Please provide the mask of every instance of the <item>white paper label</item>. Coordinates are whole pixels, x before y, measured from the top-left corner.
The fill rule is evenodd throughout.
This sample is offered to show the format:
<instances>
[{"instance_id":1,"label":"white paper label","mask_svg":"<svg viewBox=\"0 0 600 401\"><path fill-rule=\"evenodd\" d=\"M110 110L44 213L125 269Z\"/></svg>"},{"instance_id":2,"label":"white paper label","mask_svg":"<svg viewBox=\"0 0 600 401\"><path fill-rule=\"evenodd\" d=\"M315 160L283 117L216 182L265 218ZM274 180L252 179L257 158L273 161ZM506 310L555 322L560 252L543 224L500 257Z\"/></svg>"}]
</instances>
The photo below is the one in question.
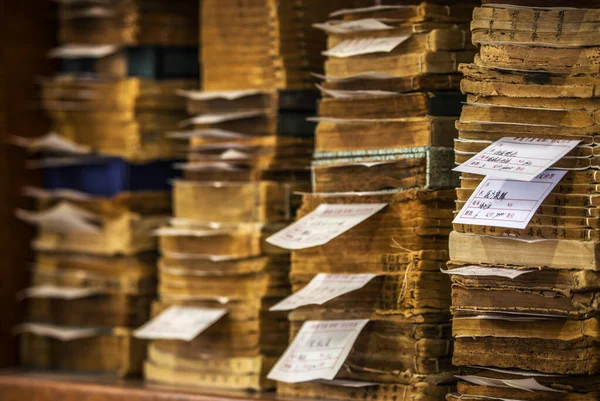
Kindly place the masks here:
<instances>
[{"instance_id":1,"label":"white paper label","mask_svg":"<svg viewBox=\"0 0 600 401\"><path fill-rule=\"evenodd\" d=\"M76 300L106 293L104 289L96 288L67 287L47 285L41 285L28 288L18 293L18 298L22 299L29 298L47 298L69 300Z\"/></svg>"},{"instance_id":2,"label":"white paper label","mask_svg":"<svg viewBox=\"0 0 600 401\"><path fill-rule=\"evenodd\" d=\"M454 269L442 270L442 272L449 275L470 276L486 276L503 277L513 279L518 277L524 274L533 272L538 270L519 270L507 268L500 268L471 265L472 266L466 266L459 268Z\"/></svg>"},{"instance_id":3,"label":"white paper label","mask_svg":"<svg viewBox=\"0 0 600 401\"><path fill-rule=\"evenodd\" d=\"M271 311L277 311L292 310L304 306L312 304L321 305L335 298L363 287L377 275L375 274L329 274L319 273L304 287L270 308Z\"/></svg>"},{"instance_id":4,"label":"white paper label","mask_svg":"<svg viewBox=\"0 0 600 401\"><path fill-rule=\"evenodd\" d=\"M411 35L403 35L403 36L380 38L364 38L344 40L336 46L322 53L324 56L343 58L374 53L389 53L401 44L411 37Z\"/></svg>"},{"instance_id":5,"label":"white paper label","mask_svg":"<svg viewBox=\"0 0 600 401\"><path fill-rule=\"evenodd\" d=\"M566 171L556 170L548 170L531 181L520 181L486 177L476 189L452 223L461 224L481 225L521 229L526 228L529 222L543 201L566 173Z\"/></svg>"},{"instance_id":6,"label":"white paper label","mask_svg":"<svg viewBox=\"0 0 600 401\"><path fill-rule=\"evenodd\" d=\"M376 204L321 204L315 210L289 226L266 239L268 243L285 249L296 250L322 245L328 242L354 227L384 208L388 204L382 203Z\"/></svg>"},{"instance_id":7,"label":"white paper label","mask_svg":"<svg viewBox=\"0 0 600 401\"><path fill-rule=\"evenodd\" d=\"M497 141L461 165L455 168L455 171L478 174L499 178L512 179L522 181L530 181L549 168L579 144L581 140L559 140L536 138L524 138L506 137Z\"/></svg>"},{"instance_id":8,"label":"white paper label","mask_svg":"<svg viewBox=\"0 0 600 401\"><path fill-rule=\"evenodd\" d=\"M278 361L268 375L268 379L290 383L304 382L321 379L332 380L337 374L351 350L358 336L369 320L338 320L336 321L309 321L305 322L295 338L283 355Z\"/></svg>"},{"instance_id":9,"label":"white paper label","mask_svg":"<svg viewBox=\"0 0 600 401\"><path fill-rule=\"evenodd\" d=\"M221 318L227 313L227 309L202 308L177 306L172 306L134 332L136 338L153 340L164 339L190 341L192 340Z\"/></svg>"},{"instance_id":10,"label":"white paper label","mask_svg":"<svg viewBox=\"0 0 600 401\"><path fill-rule=\"evenodd\" d=\"M356 32L386 30L393 29L393 27L373 18L359 19L361 20L347 21L335 20L322 23L313 24L314 27L322 30L328 33L335 34L344 34Z\"/></svg>"}]
</instances>

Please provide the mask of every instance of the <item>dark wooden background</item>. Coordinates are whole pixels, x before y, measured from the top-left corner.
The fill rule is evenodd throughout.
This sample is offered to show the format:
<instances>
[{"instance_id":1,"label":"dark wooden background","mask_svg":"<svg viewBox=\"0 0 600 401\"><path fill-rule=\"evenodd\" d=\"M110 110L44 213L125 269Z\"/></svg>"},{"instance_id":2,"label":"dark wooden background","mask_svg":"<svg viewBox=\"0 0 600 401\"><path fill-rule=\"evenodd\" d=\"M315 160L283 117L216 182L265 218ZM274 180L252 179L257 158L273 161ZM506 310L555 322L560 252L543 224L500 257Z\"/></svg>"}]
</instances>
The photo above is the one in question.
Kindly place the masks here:
<instances>
[{"instance_id":1,"label":"dark wooden background","mask_svg":"<svg viewBox=\"0 0 600 401\"><path fill-rule=\"evenodd\" d=\"M21 196L22 186L34 184L38 181L37 172L25 169L26 152L8 144L8 139L11 135L28 136L37 136L47 132L49 125L44 113L40 110L38 77L52 74L53 66L46 56L49 49L55 46L56 39L54 9L55 3L48 0L0 0L0 269L0 367L14 366L17 362L17 340L12 334L11 329L21 319L21 309L15 298L15 292L27 286L29 264L33 259L29 243L33 234L33 229L14 218L14 210L18 207L28 207L31 201Z\"/></svg>"}]
</instances>

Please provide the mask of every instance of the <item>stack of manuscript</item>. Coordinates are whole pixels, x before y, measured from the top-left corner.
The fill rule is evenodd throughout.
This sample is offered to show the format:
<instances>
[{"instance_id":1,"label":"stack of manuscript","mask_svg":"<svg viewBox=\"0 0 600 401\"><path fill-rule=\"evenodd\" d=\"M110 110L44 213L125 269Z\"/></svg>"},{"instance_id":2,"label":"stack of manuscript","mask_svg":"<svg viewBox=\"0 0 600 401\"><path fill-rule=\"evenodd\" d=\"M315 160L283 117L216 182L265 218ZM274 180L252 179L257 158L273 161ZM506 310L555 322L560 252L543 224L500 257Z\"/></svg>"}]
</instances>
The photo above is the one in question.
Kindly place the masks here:
<instances>
[{"instance_id":1,"label":"stack of manuscript","mask_svg":"<svg viewBox=\"0 0 600 401\"><path fill-rule=\"evenodd\" d=\"M447 5L422 3L417 5L385 6L343 10L331 14L336 19L317 25L328 33L328 46L324 80L321 89L325 97L319 105L315 160L313 165L314 190L318 192L363 191L409 188L441 188L454 186L453 176L447 173L454 164L452 146L456 134L455 121L460 114L461 102L465 99L458 91L458 63L472 61L474 53L467 24L474 6L470 3Z\"/></svg>"},{"instance_id":2,"label":"stack of manuscript","mask_svg":"<svg viewBox=\"0 0 600 401\"><path fill-rule=\"evenodd\" d=\"M310 24L322 19L336 7L355 5L355 1L318 2L314 1L278 2L269 0L243 4L239 2L204 1L202 9L202 61L203 91L183 91L191 117L182 124L185 130L171 133L188 155L187 161L178 165L184 172L184 179L174 181L174 219L160 231L159 300L153 309L154 319L139 331L140 335L151 340L145 368L146 379L160 383L245 389L274 388L274 382L266 379L266 375L287 344L289 328L286 312L268 312L271 307L290 293L289 275L290 253L266 243L265 239L293 220L299 199L292 194L310 190L310 164L315 124L305 120L315 114L317 92L307 89L311 71L322 65L320 52L324 49L325 37ZM175 333L164 334L165 328L176 327L177 317L186 315L206 324L185 338Z\"/></svg>"},{"instance_id":3,"label":"stack of manuscript","mask_svg":"<svg viewBox=\"0 0 600 401\"><path fill-rule=\"evenodd\" d=\"M330 12L345 7L355 7L371 5L373 1L363 0L330 0L325 2L317 0L301 0L289 2L270 0L262 0L250 2L242 2L235 0L203 2L201 23L202 29L202 42L206 44L202 47L203 90L227 90L257 88L270 90L277 89L312 89L313 85L310 73L322 71L323 59L320 53L325 47L325 38L323 33L313 28L313 24L325 20Z\"/></svg>"},{"instance_id":4,"label":"stack of manuscript","mask_svg":"<svg viewBox=\"0 0 600 401\"><path fill-rule=\"evenodd\" d=\"M110 197L94 196L70 190L43 191L31 190L29 194L38 198L38 212L19 210L16 215L26 221L39 226L38 234L32 243L36 253L31 286L18 294L28 306L27 322L16 328L21 335L21 356L23 364L30 367L76 371L116 373L126 375L140 372L145 350L143 342L132 337L131 330L147 320L151 303L155 295L156 259L154 252L157 246L152 232L165 221L171 207L167 192L144 191L125 193Z\"/></svg>"},{"instance_id":5,"label":"stack of manuscript","mask_svg":"<svg viewBox=\"0 0 600 401\"><path fill-rule=\"evenodd\" d=\"M193 22L198 6L196 2L179 3L172 6L124 1L106 2L61 2L61 40L74 42L64 43L51 54L65 59L58 74L42 82L42 105L53 122L53 132L31 140L15 137L15 142L41 157L31 161L32 167L43 168L43 189L29 189L28 194L39 200L36 211L17 210L18 217L39 227L33 246L36 252L32 286L20 294L28 306L27 322L17 328L22 335L22 360L25 365L41 368L126 374L140 373L145 353L144 343L133 337L131 330L147 321L156 289L156 254L157 242L154 231L164 225L171 212L169 181L174 175L171 165L177 149L165 137L166 131L174 128L185 114L184 103L175 93L177 89L197 87L198 77L183 69L169 69L165 64L185 56L178 50L182 46L194 48L192 60L196 65L197 44L182 32L155 36L150 34L182 19ZM180 29L193 25L181 23Z\"/></svg>"},{"instance_id":6,"label":"stack of manuscript","mask_svg":"<svg viewBox=\"0 0 600 401\"><path fill-rule=\"evenodd\" d=\"M443 5L422 3L413 5L373 7L340 11L332 14L335 19L319 26L328 33L327 61L321 89L325 97L320 103L313 169L313 194L304 195L298 222L272 241L293 250L290 278L295 295L304 294L319 281L320 291L315 287L314 298L290 307L292 349L298 358L286 354L271 373L278 381L278 392L286 395L318 398L355 399L441 400L454 387L456 371L451 364L450 281L440 270L448 260L448 240L453 216L456 176L451 171L454 161L452 145L456 134L455 123L460 113L462 96L458 91L458 63L472 61L473 53L467 26L474 5ZM355 319L368 321L341 362L339 370L318 377L310 373L327 367L334 351L326 346L339 340L333 334L324 341L304 340L304 329L313 325L353 324ZM322 238L358 217L366 209L371 209L370 217L335 237ZM338 293L336 298L321 299L319 293ZM324 349L321 354L309 354L314 347Z\"/></svg>"},{"instance_id":7,"label":"stack of manuscript","mask_svg":"<svg viewBox=\"0 0 600 401\"><path fill-rule=\"evenodd\" d=\"M271 246L263 240L292 219L296 208L293 192L310 190L309 171L314 125L305 121L307 116L314 113L315 94L310 92L243 90L211 92L186 91L181 93L188 98L188 111L195 116L185 122L190 130L172 133L174 137L187 142L188 161L179 165L184 171L184 179L175 181L173 189L174 215L170 225L160 230L159 299L153 310L157 321L174 306L194 307L206 314L223 309L225 315L193 339L159 338L150 336L149 354L145 369L146 378L152 381L172 384L260 390L273 387L273 382L266 381L266 374L287 344L288 326L286 313L270 313L269 308L289 294L289 252Z\"/></svg>"},{"instance_id":8,"label":"stack of manuscript","mask_svg":"<svg viewBox=\"0 0 600 401\"><path fill-rule=\"evenodd\" d=\"M456 393L447 400L476 400L499 399L522 400L598 400L599 348L598 310L599 251L598 128L597 116L600 109L598 97L600 39L596 33L600 23L600 9L584 8L599 6L585 1L553 2L566 8L549 8L547 2L523 1L492 1L475 11L472 26L473 41L481 47L475 63L460 67L465 76L461 85L468 98L459 123L459 139L456 143L456 160L469 168L478 168L489 177L478 189L483 177L468 170L462 176L457 205L458 221L450 238L450 262L448 266L452 281L453 334L455 338L454 364L466 367ZM553 167L531 180L517 177L547 163ZM493 143L489 150L475 162L468 160ZM506 150L515 143L520 146L518 153ZM513 175L492 180L491 173ZM536 197L536 187L544 188L542 197Z\"/></svg>"},{"instance_id":9,"label":"stack of manuscript","mask_svg":"<svg viewBox=\"0 0 600 401\"><path fill-rule=\"evenodd\" d=\"M111 0L107 1L87 0L81 1L59 0L59 40L64 43L110 44L135 45L139 46L148 45L170 45L174 43L182 45L196 46L198 39L198 0L186 0L168 3L161 0Z\"/></svg>"}]
</instances>

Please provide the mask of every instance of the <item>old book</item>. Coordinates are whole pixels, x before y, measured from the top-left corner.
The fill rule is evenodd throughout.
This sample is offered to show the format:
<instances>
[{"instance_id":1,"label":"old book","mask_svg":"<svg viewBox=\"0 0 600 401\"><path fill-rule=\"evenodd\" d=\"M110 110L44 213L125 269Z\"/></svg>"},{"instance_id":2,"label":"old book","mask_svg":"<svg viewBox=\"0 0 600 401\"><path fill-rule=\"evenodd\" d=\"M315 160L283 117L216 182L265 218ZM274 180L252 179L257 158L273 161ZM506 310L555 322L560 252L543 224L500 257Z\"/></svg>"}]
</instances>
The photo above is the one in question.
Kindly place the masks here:
<instances>
[{"instance_id":1,"label":"old book","mask_svg":"<svg viewBox=\"0 0 600 401\"><path fill-rule=\"evenodd\" d=\"M476 260L481 263L500 265L542 266L560 269L573 269L596 270L599 263L598 258L598 243L591 241L548 239L534 242L519 240L518 238L485 236L455 232L450 233L449 249L451 260L465 262Z\"/></svg>"},{"instance_id":2,"label":"old book","mask_svg":"<svg viewBox=\"0 0 600 401\"><path fill-rule=\"evenodd\" d=\"M275 362L275 358L267 358L260 356L253 357L209 358L189 358L170 354L151 345L149 349L149 355L144 367L144 373L145 379L151 382L155 381L165 384L184 386L194 388L217 387L238 390L265 390L274 388L274 383L266 379L266 375Z\"/></svg>"},{"instance_id":3,"label":"old book","mask_svg":"<svg viewBox=\"0 0 600 401\"><path fill-rule=\"evenodd\" d=\"M336 379L342 379L388 383L409 384L421 381L426 374L428 382L434 384L448 384L454 381L452 375L453 369L450 359L451 348L450 327L447 321L442 324L444 317L435 315L438 321L434 323L416 323L397 315L366 315L362 313L363 318L369 316L371 320L360 334ZM300 310L290 313L292 335L299 330L304 320L314 320L319 316L322 320L326 315L328 320L339 319L342 315L349 319L348 312L331 310L322 315L317 311Z\"/></svg>"},{"instance_id":4,"label":"old book","mask_svg":"<svg viewBox=\"0 0 600 401\"><path fill-rule=\"evenodd\" d=\"M38 251L71 252L76 252L107 256L126 255L133 255L137 253L154 250L156 246L156 240L153 236L153 231L165 223L166 216L141 216L136 214L126 213L116 218L103 219L96 232L66 231L57 230L52 227L46 228L42 222L36 238L33 243L33 247Z\"/></svg>"},{"instance_id":5,"label":"old book","mask_svg":"<svg viewBox=\"0 0 600 401\"><path fill-rule=\"evenodd\" d=\"M575 319L581 319L596 316L598 308L595 299L600 277L597 272L584 270L570 271L553 270L545 268L540 270L523 270L524 274L512 279L504 277L472 276L452 275L452 269L447 272L452 277L452 303L454 309L465 309L484 312L488 311L519 312L523 313L560 315ZM509 273L528 268L524 266L517 266L504 269ZM461 267L462 265L450 264L451 268Z\"/></svg>"},{"instance_id":6,"label":"old book","mask_svg":"<svg viewBox=\"0 0 600 401\"><path fill-rule=\"evenodd\" d=\"M476 8L471 26L474 44L487 43L505 43L552 47L579 47L600 45L594 33L599 28L600 14L597 10L591 9L532 9L524 8L515 13L513 8L495 7ZM529 24L535 18L536 24Z\"/></svg>"},{"instance_id":7,"label":"old book","mask_svg":"<svg viewBox=\"0 0 600 401\"><path fill-rule=\"evenodd\" d=\"M417 92L406 94L393 94L378 96L370 96L366 95L346 98L326 97L319 104L319 115L326 118L361 119L396 119L413 117L436 116L456 116L460 114L461 102L465 100L462 94L455 92Z\"/></svg>"},{"instance_id":8,"label":"old book","mask_svg":"<svg viewBox=\"0 0 600 401\"><path fill-rule=\"evenodd\" d=\"M21 333L21 345L20 354L23 365L32 368L75 372L108 373L124 377L141 373L146 351L145 343L134 338L129 330L121 328L105 329L82 329L34 324L25 324L18 328ZM60 339L62 335L72 336L68 339Z\"/></svg>"},{"instance_id":9,"label":"old book","mask_svg":"<svg viewBox=\"0 0 600 401\"><path fill-rule=\"evenodd\" d=\"M598 324L595 318L582 321L567 320L563 319L510 321L500 319L458 319L454 316L453 333L455 337L453 362L457 365L494 366L500 368L510 368L556 374L595 374L599 370L597 338Z\"/></svg>"},{"instance_id":10,"label":"old book","mask_svg":"<svg viewBox=\"0 0 600 401\"><path fill-rule=\"evenodd\" d=\"M350 7L367 5L367 2L358 0L338 0L322 4L312 0L304 0L291 4L280 4L267 0L250 4L210 2L203 3L201 18L201 27L202 42L206 44L202 49L203 71L203 88L207 90L223 90L257 88L299 89L311 87L309 72L322 70L323 57L318 53L325 47L325 38L322 32L312 28L312 24L326 19L329 13L346 6Z\"/></svg>"},{"instance_id":11,"label":"old book","mask_svg":"<svg viewBox=\"0 0 600 401\"><path fill-rule=\"evenodd\" d=\"M117 1L104 3L100 5L85 2L79 3L61 2L58 9L59 23L59 41L66 43L92 43L103 44L108 43L131 44L183 44L196 45L198 41L198 21L195 17L198 13L198 4L194 1L186 1L169 4L147 1Z\"/></svg>"},{"instance_id":12,"label":"old book","mask_svg":"<svg viewBox=\"0 0 600 401\"><path fill-rule=\"evenodd\" d=\"M442 399L448 393L455 388L452 386L446 386L427 383L426 381L407 384L396 383L392 384L380 383L376 385L361 387L346 386L343 381L338 384L337 382L323 382L314 381L310 382L293 384L280 382L277 385L277 392L283 396L294 397L325 398L335 400L356 400L367 399L375 401L382 401L394 397L399 401L417 400L422 401L437 401Z\"/></svg>"},{"instance_id":13,"label":"old book","mask_svg":"<svg viewBox=\"0 0 600 401\"><path fill-rule=\"evenodd\" d=\"M293 192L305 190L306 186L301 183L294 183L290 184L264 181L258 182L196 182L179 180L175 181L173 193L174 199L174 218L203 222L208 222L212 221L225 223L276 222L290 220L292 213L294 202ZM210 207L218 204L219 208Z\"/></svg>"},{"instance_id":14,"label":"old book","mask_svg":"<svg viewBox=\"0 0 600 401\"><path fill-rule=\"evenodd\" d=\"M57 286L78 287L83 286L126 294L153 294L155 290L156 253L152 252L139 254L127 257L105 257L82 254L37 252L32 277L32 285L48 284Z\"/></svg>"},{"instance_id":15,"label":"old book","mask_svg":"<svg viewBox=\"0 0 600 401\"><path fill-rule=\"evenodd\" d=\"M496 44L485 44L480 46L480 51L478 55L474 60L477 65L530 70L540 70L554 73L585 74L597 74L599 70L597 56L600 51L599 47L564 48L534 47L526 47L514 45Z\"/></svg>"},{"instance_id":16,"label":"old book","mask_svg":"<svg viewBox=\"0 0 600 401\"><path fill-rule=\"evenodd\" d=\"M407 317L422 314L445 313L450 305L450 295L449 278L438 271L406 271L402 273L381 275L375 278L362 288L338 297L323 304L323 307L335 310L362 310L385 314L403 315ZM315 275L293 271L290 277L293 292L297 291L306 285Z\"/></svg>"},{"instance_id":17,"label":"old book","mask_svg":"<svg viewBox=\"0 0 600 401\"><path fill-rule=\"evenodd\" d=\"M495 371L472 368L465 370L464 375L472 377L472 381L460 380L457 386L460 394L455 395L457 400L482 400L500 397L530 401L549 399L564 401L578 400L582 401L595 400L598 396L597 376L589 375L576 376L572 375L538 375L525 372L506 370ZM535 391L525 388L512 387L503 383L503 381L512 381L516 383L528 381L537 386Z\"/></svg>"},{"instance_id":18,"label":"old book","mask_svg":"<svg viewBox=\"0 0 600 401\"><path fill-rule=\"evenodd\" d=\"M359 76L346 79L340 79L324 76L321 86L326 89L355 91L364 90L375 90L402 93L425 90L444 91L454 91L460 89L460 84L461 76L457 74L432 74L413 77L398 78L392 77L385 79L379 79Z\"/></svg>"},{"instance_id":19,"label":"old book","mask_svg":"<svg viewBox=\"0 0 600 401\"><path fill-rule=\"evenodd\" d=\"M458 183L458 174L448 173L454 167L454 156L451 148L406 148L392 155L381 156L351 157L345 153L339 154L338 158L331 158L316 159L312 166L313 190L317 192L369 192L373 191L416 188L425 189L447 188L454 186Z\"/></svg>"},{"instance_id":20,"label":"old book","mask_svg":"<svg viewBox=\"0 0 600 401\"><path fill-rule=\"evenodd\" d=\"M417 117L415 118L370 120L352 119L322 119L319 123L315 135L315 149L318 154L325 153L359 151L374 153L383 150L389 153L407 147L425 147L429 146L440 147L452 146L452 140L458 135L454 125L457 118L449 117Z\"/></svg>"}]
</instances>

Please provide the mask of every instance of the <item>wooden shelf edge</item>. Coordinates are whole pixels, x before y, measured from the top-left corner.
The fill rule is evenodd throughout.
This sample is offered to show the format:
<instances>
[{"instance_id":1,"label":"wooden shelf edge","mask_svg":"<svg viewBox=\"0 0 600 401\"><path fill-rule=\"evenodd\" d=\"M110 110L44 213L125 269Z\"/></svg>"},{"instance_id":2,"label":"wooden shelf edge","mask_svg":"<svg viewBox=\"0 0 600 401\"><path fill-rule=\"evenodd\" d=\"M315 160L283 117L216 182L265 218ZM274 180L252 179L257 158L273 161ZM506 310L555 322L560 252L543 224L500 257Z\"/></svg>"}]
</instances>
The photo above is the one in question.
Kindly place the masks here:
<instances>
[{"instance_id":1,"label":"wooden shelf edge","mask_svg":"<svg viewBox=\"0 0 600 401\"><path fill-rule=\"evenodd\" d=\"M42 373L13 370L11 371L0 371L0 401L58 401L182 401L273 401L278 399L274 393L222 392L214 389L200 390L191 390L154 385L138 380L120 380L103 377Z\"/></svg>"}]
</instances>

